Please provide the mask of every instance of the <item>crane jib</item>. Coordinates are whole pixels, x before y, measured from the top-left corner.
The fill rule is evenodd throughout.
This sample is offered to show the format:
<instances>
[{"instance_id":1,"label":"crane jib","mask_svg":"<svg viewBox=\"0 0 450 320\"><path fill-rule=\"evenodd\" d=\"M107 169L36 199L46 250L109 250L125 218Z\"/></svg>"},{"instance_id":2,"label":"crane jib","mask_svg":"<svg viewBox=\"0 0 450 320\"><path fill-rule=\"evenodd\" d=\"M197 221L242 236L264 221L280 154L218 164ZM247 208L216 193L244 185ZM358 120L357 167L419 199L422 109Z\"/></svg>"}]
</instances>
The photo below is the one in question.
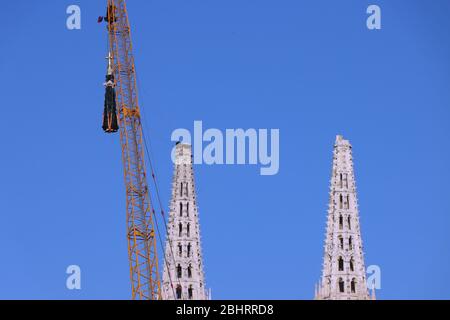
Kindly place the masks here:
<instances>
[{"instance_id":1,"label":"crane jib","mask_svg":"<svg viewBox=\"0 0 450 320\"><path fill-rule=\"evenodd\" d=\"M135 69L130 30L125 0L108 0L106 16L99 18L99 22L105 21L107 25L109 58L111 62L107 72L112 71L105 84L106 89L105 96L104 130L108 132L120 131L120 135L126 195L126 209L128 252L133 299L161 299L161 294L158 267L157 251L153 219L146 175L143 141L143 133L141 125L137 91Z\"/></svg>"}]
</instances>

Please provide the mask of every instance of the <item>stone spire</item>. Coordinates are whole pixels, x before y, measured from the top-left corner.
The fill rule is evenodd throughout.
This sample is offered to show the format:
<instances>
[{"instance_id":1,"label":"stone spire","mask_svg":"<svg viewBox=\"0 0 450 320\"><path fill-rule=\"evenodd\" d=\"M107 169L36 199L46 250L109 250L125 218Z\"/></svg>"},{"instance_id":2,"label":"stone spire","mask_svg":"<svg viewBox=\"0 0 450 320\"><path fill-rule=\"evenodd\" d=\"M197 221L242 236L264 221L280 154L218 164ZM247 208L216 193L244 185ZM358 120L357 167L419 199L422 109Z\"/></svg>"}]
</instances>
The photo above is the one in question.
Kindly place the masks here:
<instances>
[{"instance_id":1,"label":"stone spire","mask_svg":"<svg viewBox=\"0 0 450 320\"><path fill-rule=\"evenodd\" d=\"M163 276L163 299L168 300L173 300L177 299L186 300L207 300L208 296L205 286L205 282L203 268L199 222L192 161L192 153L191 146L186 144L178 143L175 149L175 157L174 174L172 184L172 196L170 206L170 211L165 255L166 259Z\"/></svg>"},{"instance_id":2,"label":"stone spire","mask_svg":"<svg viewBox=\"0 0 450 320\"><path fill-rule=\"evenodd\" d=\"M338 135L334 147L334 152L327 225L326 232L322 277L319 283L315 299L346 300L365 300L370 299L367 288L366 278L358 209L352 154L352 147L348 140L344 140L342 136Z\"/></svg>"}]
</instances>

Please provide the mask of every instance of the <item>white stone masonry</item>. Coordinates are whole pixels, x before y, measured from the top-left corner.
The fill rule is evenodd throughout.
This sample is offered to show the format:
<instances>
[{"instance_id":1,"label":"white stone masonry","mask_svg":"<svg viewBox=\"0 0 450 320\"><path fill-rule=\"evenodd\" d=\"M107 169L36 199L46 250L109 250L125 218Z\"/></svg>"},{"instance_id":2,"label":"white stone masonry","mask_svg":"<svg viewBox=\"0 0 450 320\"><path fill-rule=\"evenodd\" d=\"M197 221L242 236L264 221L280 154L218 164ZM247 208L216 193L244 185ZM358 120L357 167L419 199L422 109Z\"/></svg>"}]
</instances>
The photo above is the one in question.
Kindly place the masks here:
<instances>
[{"instance_id":1,"label":"white stone masonry","mask_svg":"<svg viewBox=\"0 0 450 320\"><path fill-rule=\"evenodd\" d=\"M168 300L207 300L208 296L205 286L199 222L199 216L196 198L192 158L192 151L190 145L179 143L176 147L174 174L172 184L172 196L171 201L165 252L166 262L164 265L163 282L163 299Z\"/></svg>"},{"instance_id":2,"label":"white stone masonry","mask_svg":"<svg viewBox=\"0 0 450 320\"><path fill-rule=\"evenodd\" d=\"M352 145L341 136L337 136L334 148L333 164L331 182L327 224L325 237L322 277L316 288L315 299L346 300L364 300L369 299L367 287L362 240L361 235L352 154Z\"/></svg>"}]
</instances>

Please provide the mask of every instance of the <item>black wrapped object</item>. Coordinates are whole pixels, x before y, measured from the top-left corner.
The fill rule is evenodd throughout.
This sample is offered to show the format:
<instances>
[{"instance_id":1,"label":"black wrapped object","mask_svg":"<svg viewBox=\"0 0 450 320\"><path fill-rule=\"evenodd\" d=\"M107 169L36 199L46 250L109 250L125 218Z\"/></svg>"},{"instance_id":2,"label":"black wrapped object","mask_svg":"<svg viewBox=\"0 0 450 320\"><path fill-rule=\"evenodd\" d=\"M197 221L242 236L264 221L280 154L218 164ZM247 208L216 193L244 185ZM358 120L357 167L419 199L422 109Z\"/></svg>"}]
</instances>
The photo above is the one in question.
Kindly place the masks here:
<instances>
[{"instance_id":1,"label":"black wrapped object","mask_svg":"<svg viewBox=\"0 0 450 320\"><path fill-rule=\"evenodd\" d=\"M103 111L103 124L102 129L107 133L113 133L117 132L119 128L118 123L117 117L116 98L114 78L111 65L111 55L108 56L109 60L108 73L106 77L105 88L104 113Z\"/></svg>"}]
</instances>

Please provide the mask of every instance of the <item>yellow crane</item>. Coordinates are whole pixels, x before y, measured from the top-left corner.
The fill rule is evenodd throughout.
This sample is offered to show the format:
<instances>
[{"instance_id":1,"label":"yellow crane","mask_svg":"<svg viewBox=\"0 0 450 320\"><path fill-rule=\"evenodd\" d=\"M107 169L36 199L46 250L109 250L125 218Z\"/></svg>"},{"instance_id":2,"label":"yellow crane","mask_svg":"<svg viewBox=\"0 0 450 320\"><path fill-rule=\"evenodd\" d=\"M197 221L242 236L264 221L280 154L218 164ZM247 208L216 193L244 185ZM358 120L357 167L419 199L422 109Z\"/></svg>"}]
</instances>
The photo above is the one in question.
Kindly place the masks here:
<instances>
[{"instance_id":1,"label":"yellow crane","mask_svg":"<svg viewBox=\"0 0 450 320\"><path fill-rule=\"evenodd\" d=\"M106 81L105 107L103 128L107 133L120 132L121 145L126 195L126 211L128 250L133 299L154 300L161 299L161 292L159 276L156 241L152 211L149 194L144 157L145 153L144 139L141 122L141 117L138 100L135 65L132 50L131 32L128 17L125 0L108 0L106 17L99 17L99 22L105 21L107 25L109 49L109 63Z\"/></svg>"}]
</instances>

